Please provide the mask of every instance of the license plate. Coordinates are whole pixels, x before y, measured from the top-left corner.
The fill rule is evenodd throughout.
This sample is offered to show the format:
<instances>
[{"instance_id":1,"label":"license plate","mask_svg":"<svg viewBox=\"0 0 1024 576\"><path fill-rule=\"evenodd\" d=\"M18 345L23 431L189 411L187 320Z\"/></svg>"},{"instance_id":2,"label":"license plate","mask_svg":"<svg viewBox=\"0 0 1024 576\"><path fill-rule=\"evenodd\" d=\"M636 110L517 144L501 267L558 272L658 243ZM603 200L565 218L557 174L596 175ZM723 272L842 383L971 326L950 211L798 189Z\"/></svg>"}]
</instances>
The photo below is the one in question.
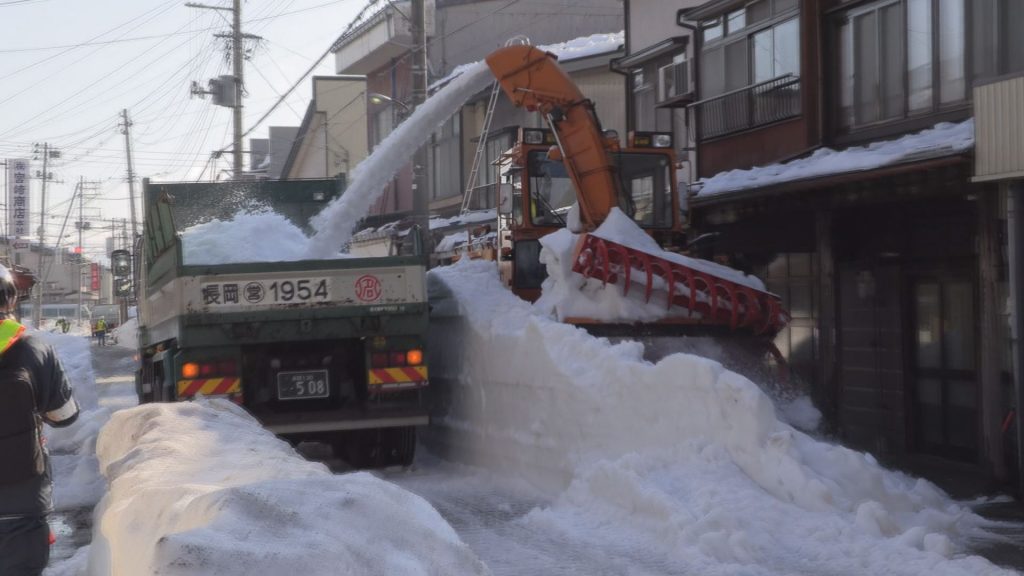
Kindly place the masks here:
<instances>
[{"instance_id":1,"label":"license plate","mask_svg":"<svg viewBox=\"0 0 1024 576\"><path fill-rule=\"evenodd\" d=\"M329 394L328 372L324 370L312 371L280 372L277 376L278 396L279 400L290 400L320 398L327 398Z\"/></svg>"}]
</instances>

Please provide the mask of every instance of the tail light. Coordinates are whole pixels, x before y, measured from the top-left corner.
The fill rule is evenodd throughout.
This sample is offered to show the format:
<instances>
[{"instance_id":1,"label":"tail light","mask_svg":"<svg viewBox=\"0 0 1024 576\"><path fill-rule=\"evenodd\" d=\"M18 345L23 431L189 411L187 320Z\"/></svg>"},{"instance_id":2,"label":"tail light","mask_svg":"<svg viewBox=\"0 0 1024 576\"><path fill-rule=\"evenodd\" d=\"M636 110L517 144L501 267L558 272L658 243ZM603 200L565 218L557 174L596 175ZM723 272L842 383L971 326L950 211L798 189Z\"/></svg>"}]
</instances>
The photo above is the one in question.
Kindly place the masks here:
<instances>
[{"instance_id":1,"label":"tail light","mask_svg":"<svg viewBox=\"0 0 1024 576\"><path fill-rule=\"evenodd\" d=\"M417 366L422 364L424 360L423 351L419 348L408 350L400 350L384 352L374 352L370 354L370 366L373 368L381 368L407 366Z\"/></svg>"},{"instance_id":2,"label":"tail light","mask_svg":"<svg viewBox=\"0 0 1024 576\"><path fill-rule=\"evenodd\" d=\"M215 377L224 376L236 376L238 373L238 365L236 360L232 359L198 362L188 362L182 365L181 372L182 379L190 379Z\"/></svg>"},{"instance_id":3,"label":"tail light","mask_svg":"<svg viewBox=\"0 0 1024 576\"><path fill-rule=\"evenodd\" d=\"M193 379L200 375L200 368L198 364L193 362L189 362L184 364L181 370L183 378L188 379Z\"/></svg>"}]
</instances>

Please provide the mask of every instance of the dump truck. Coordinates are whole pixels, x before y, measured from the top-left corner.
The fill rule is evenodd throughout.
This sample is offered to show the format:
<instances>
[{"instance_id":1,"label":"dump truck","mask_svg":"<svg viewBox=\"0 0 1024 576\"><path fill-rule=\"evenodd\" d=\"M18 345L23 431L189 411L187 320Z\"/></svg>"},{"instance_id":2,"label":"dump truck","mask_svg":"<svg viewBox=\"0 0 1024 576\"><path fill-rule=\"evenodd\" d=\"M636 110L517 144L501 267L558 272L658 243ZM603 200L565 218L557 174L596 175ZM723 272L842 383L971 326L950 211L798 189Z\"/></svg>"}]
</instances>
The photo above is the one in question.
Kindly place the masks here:
<instances>
[{"instance_id":1,"label":"dump truck","mask_svg":"<svg viewBox=\"0 0 1024 576\"><path fill-rule=\"evenodd\" d=\"M268 429L290 441L314 440L331 444L339 455L357 466L410 464L415 451L416 427L429 423L423 396L429 382L425 351L428 313L425 290L426 257L420 241L407 243L409 253L388 257L202 264L187 261L184 229L214 219L229 221L243 206L271 209L309 232L311 218L345 189L342 179L184 183L143 181L145 221L136 254L139 333L139 365L135 381L140 403L186 401L202 396L227 398L244 407Z\"/></svg>"}]
</instances>

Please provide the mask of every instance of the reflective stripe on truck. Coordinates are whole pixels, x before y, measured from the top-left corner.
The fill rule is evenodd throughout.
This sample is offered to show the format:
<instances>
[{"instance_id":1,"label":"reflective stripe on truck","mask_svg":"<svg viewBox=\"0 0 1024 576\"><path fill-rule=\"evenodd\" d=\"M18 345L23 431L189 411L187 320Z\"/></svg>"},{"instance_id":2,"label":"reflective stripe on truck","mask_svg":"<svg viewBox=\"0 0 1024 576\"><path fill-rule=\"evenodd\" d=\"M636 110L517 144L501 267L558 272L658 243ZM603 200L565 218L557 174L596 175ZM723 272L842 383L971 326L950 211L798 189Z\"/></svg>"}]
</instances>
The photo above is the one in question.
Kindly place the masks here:
<instances>
[{"instance_id":1,"label":"reflective stripe on truck","mask_svg":"<svg viewBox=\"0 0 1024 576\"><path fill-rule=\"evenodd\" d=\"M428 370L426 366L405 366L407 367L375 368L369 370L368 383L372 386L379 386L383 388L395 388L399 387L406 388L415 386L426 385L428 378Z\"/></svg>"},{"instance_id":2,"label":"reflective stripe on truck","mask_svg":"<svg viewBox=\"0 0 1024 576\"><path fill-rule=\"evenodd\" d=\"M178 381L177 388L179 398L190 397L198 395L220 395L237 393L241 391L241 379L238 377L224 377L222 378L192 379L183 379Z\"/></svg>"}]
</instances>

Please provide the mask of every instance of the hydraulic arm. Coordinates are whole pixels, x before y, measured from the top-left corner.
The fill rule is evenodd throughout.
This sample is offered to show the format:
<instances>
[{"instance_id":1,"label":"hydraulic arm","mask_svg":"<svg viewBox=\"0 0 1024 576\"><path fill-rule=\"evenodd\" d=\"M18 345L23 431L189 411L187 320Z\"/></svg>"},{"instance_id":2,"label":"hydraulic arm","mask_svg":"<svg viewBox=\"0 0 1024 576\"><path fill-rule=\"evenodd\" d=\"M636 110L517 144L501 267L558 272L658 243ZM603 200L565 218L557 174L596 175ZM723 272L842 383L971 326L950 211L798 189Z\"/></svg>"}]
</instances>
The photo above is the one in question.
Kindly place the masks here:
<instances>
[{"instance_id":1,"label":"hydraulic arm","mask_svg":"<svg viewBox=\"0 0 1024 576\"><path fill-rule=\"evenodd\" d=\"M539 111L548 121L557 138L564 163L575 187L584 229L590 231L598 227L614 207L618 206L619 187L613 166L608 158L607 142L591 101L585 98L572 80L557 63L555 56L530 45L514 45L497 50L485 59L506 94L515 105L533 111Z\"/></svg>"}]
</instances>

